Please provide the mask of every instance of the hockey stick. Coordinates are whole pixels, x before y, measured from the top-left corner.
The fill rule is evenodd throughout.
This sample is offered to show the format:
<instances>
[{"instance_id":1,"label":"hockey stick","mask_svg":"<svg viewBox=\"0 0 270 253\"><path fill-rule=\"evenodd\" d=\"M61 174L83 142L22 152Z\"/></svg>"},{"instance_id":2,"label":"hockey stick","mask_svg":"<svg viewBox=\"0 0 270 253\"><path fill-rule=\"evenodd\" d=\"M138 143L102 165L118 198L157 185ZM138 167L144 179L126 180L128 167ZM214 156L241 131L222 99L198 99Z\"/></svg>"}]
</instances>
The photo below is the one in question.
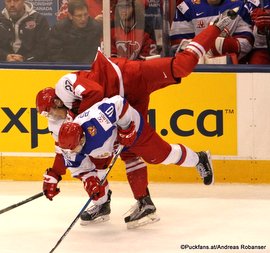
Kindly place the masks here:
<instances>
[{"instance_id":1,"label":"hockey stick","mask_svg":"<svg viewBox=\"0 0 270 253\"><path fill-rule=\"evenodd\" d=\"M33 197L28 198L25 200L12 205L1 210L0 209L0 214L1 214L8 211L13 209L19 206L29 202L38 198L44 195L44 194L45 193L41 192L37 194L32 196Z\"/></svg>"},{"instance_id":2,"label":"hockey stick","mask_svg":"<svg viewBox=\"0 0 270 253\"><path fill-rule=\"evenodd\" d=\"M75 224L81 215L85 210L90 203L92 199L92 195L87 201L81 210L70 225L61 237L57 242L56 244L49 253L55 252L54 251L59 245L72 228ZM115 163L120 154L123 149L124 146L121 146L121 144L115 153L113 158L107 169L106 173L104 177L101 181L101 185L104 183L107 178L107 177Z\"/></svg>"}]
</instances>

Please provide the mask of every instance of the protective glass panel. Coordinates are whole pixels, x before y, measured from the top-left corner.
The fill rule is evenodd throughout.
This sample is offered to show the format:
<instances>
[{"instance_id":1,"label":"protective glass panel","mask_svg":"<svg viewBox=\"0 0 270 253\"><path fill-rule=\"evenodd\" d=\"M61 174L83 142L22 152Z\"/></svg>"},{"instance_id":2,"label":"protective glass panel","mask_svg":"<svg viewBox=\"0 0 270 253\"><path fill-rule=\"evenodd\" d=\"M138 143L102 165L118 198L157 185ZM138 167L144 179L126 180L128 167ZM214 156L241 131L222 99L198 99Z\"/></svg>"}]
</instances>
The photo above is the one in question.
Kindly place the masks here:
<instances>
[{"instance_id":1,"label":"protective glass panel","mask_svg":"<svg viewBox=\"0 0 270 253\"><path fill-rule=\"evenodd\" d=\"M104 51L104 48L108 48L106 56L119 57L123 57L134 60L138 60L145 59L149 57L168 56L169 48L169 42L168 38L169 30L169 4L175 0L113 0L109 1L99 0L25 0L6 0L0 2L0 7L3 12L0 18L1 23L4 25L0 27L0 62L41 63L70 64L74 65L79 64L91 64L95 57L98 48ZM104 12L104 8L103 3L109 4L109 13ZM106 21L110 25L106 28Z\"/></svg>"}]
</instances>

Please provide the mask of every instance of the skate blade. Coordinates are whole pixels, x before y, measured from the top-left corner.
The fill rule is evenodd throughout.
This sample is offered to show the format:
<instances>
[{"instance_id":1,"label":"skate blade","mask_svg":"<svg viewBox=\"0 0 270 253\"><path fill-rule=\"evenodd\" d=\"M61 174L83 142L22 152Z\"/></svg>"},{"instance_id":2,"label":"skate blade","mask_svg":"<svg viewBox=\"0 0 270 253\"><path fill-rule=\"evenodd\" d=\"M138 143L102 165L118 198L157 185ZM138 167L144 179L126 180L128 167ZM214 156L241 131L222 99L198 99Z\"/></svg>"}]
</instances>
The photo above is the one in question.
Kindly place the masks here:
<instances>
[{"instance_id":1,"label":"skate blade","mask_svg":"<svg viewBox=\"0 0 270 253\"><path fill-rule=\"evenodd\" d=\"M108 215L103 215L105 216L101 216L93 220L85 221L87 220L80 220L80 225L84 226L101 223L110 220L110 216Z\"/></svg>"},{"instance_id":2,"label":"skate blade","mask_svg":"<svg viewBox=\"0 0 270 253\"><path fill-rule=\"evenodd\" d=\"M212 161L211 154L209 150L206 151L206 152L208 159L209 162L212 169L212 175L213 175L211 184L209 185L213 185L215 181L214 172Z\"/></svg>"},{"instance_id":3,"label":"skate blade","mask_svg":"<svg viewBox=\"0 0 270 253\"><path fill-rule=\"evenodd\" d=\"M159 221L161 219L155 214L157 213L153 213L151 214L150 214L146 216L139 220L137 220L130 222L127 223L127 229L133 229L150 224L154 223Z\"/></svg>"}]
</instances>

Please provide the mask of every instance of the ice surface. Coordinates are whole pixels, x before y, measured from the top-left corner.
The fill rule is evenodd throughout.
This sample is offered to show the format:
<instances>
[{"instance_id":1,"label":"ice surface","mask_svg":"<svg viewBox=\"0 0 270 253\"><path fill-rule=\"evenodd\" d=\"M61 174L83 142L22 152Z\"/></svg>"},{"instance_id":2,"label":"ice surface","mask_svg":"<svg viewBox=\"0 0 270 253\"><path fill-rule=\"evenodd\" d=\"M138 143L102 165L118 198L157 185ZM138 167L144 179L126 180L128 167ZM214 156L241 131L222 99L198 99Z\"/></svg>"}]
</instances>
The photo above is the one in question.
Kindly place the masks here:
<instances>
[{"instance_id":1,"label":"ice surface","mask_svg":"<svg viewBox=\"0 0 270 253\"><path fill-rule=\"evenodd\" d=\"M270 185L224 184L218 184L211 186L206 186L198 184L170 184L150 183L149 188L161 220L157 223L133 230L127 230L124 221L124 214L135 202L128 184L124 182L111 182L112 196L112 211L110 221L92 226L82 227L78 221L54 252L71 253L180 253L188 252L193 253L237 252L262 253L270 252ZM44 196L0 215L0 253L6 253L48 253L54 246L69 226L86 202L88 198L80 182L60 182L61 193L55 197L53 201L49 201ZM41 192L42 182L0 181L0 210L26 199L31 196ZM198 247L209 247L217 245L228 249L198 249ZM241 249L242 244L248 247L261 245L263 249ZM196 249L182 249L180 245L188 245ZM227 247L237 247L233 250Z\"/></svg>"}]
</instances>

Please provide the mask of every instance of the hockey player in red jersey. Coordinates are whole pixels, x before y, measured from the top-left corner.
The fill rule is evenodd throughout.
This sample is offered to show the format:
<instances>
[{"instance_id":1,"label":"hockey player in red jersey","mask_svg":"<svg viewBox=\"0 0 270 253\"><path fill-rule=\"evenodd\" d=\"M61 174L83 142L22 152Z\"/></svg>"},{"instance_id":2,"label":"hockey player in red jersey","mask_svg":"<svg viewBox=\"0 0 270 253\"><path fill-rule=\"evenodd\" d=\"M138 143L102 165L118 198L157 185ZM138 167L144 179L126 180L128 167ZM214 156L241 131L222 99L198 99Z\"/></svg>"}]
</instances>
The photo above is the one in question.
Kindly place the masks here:
<instances>
[{"instance_id":1,"label":"hockey player in red jersey","mask_svg":"<svg viewBox=\"0 0 270 253\"><path fill-rule=\"evenodd\" d=\"M90 71L80 71L71 73L63 76L57 83L55 87L55 96L47 96L45 91L40 93L37 97L37 109L39 113L44 114L64 107L70 109L76 114L83 112L97 102L101 101L105 97L111 97L115 95L120 95L126 98L130 105L140 112L146 121L150 94L157 90L176 83L180 82L182 77L185 77L190 74L197 63L199 58L207 52L212 47L215 40L224 29L232 22L235 17L226 11L215 24L208 27L192 40L184 51L175 55L176 57L155 59L147 61L131 61L126 59L118 58L108 59L99 51ZM125 162L128 180L136 200L141 201L146 198L150 198L147 186L148 184L146 163L139 157L131 152L123 152L121 158ZM56 158L54 165L46 174L55 179L54 184L59 178L58 176L64 166L60 153ZM52 185L45 177L44 186L44 191L47 197L51 199L58 193ZM86 211L81 218L90 221L92 216ZM41 106L38 106L39 101ZM101 210L102 206L98 209Z\"/></svg>"}]
</instances>

